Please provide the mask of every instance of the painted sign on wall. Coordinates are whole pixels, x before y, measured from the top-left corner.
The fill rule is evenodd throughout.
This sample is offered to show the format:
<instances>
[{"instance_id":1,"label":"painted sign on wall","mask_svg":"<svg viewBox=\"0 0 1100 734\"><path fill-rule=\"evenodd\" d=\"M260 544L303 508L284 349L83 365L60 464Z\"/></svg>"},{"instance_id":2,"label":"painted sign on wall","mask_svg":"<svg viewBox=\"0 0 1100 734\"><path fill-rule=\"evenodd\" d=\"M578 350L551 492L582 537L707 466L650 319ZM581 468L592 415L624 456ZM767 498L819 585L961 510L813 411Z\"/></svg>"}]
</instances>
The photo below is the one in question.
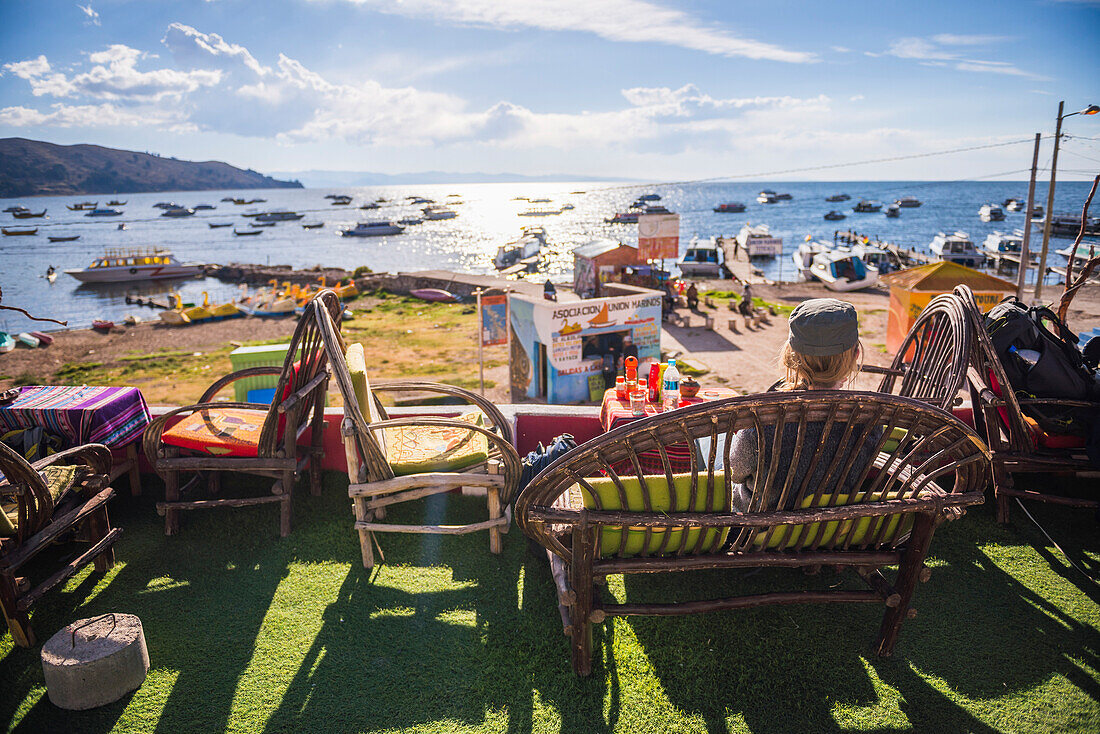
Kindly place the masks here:
<instances>
[{"instance_id":1,"label":"painted sign on wall","mask_svg":"<svg viewBox=\"0 0 1100 734\"><path fill-rule=\"evenodd\" d=\"M645 214L638 217L638 244L639 256L642 260L675 259L679 256L679 241L680 219L679 214Z\"/></svg>"}]
</instances>

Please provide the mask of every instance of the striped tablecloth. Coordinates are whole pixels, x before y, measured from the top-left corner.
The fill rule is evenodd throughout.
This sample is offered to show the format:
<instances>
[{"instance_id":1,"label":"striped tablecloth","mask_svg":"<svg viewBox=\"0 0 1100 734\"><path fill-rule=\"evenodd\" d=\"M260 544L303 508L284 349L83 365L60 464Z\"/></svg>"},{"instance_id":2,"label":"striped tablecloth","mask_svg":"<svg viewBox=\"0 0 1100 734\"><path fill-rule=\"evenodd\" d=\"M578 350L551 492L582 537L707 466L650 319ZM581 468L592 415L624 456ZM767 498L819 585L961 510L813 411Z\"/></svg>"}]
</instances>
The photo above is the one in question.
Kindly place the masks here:
<instances>
[{"instance_id":1,"label":"striped tablecloth","mask_svg":"<svg viewBox=\"0 0 1100 734\"><path fill-rule=\"evenodd\" d=\"M64 437L73 445L100 443L112 448L123 447L139 439L150 420L148 408L140 391L135 387L69 386L32 386L22 388L20 394L13 402L0 406L0 426L7 430L40 426L48 432Z\"/></svg>"}]
</instances>

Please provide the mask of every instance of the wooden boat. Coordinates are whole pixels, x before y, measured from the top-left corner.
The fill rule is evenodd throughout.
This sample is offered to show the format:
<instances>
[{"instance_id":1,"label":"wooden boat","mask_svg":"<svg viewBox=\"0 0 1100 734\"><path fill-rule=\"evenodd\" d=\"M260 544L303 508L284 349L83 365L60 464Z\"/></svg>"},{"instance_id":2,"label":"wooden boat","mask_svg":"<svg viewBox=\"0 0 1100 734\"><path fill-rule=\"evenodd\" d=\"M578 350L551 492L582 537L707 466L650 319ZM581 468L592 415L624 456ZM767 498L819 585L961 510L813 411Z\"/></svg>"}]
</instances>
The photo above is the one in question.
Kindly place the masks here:
<instances>
[{"instance_id":1,"label":"wooden boat","mask_svg":"<svg viewBox=\"0 0 1100 734\"><path fill-rule=\"evenodd\" d=\"M232 223L208 223L208 227L212 229L230 227L232 226Z\"/></svg>"},{"instance_id":2,"label":"wooden boat","mask_svg":"<svg viewBox=\"0 0 1100 734\"><path fill-rule=\"evenodd\" d=\"M13 212L12 216L17 219L38 218L43 218L46 214L47 210L43 209L40 213L35 213L28 211Z\"/></svg>"},{"instance_id":3,"label":"wooden boat","mask_svg":"<svg viewBox=\"0 0 1100 734\"><path fill-rule=\"evenodd\" d=\"M15 347L16 342L14 337L10 334L6 332L0 331L0 353L4 353L12 351Z\"/></svg>"},{"instance_id":4,"label":"wooden boat","mask_svg":"<svg viewBox=\"0 0 1100 734\"><path fill-rule=\"evenodd\" d=\"M460 299L456 295L446 290L433 288L422 288L410 291L410 295L425 301L434 302L456 302Z\"/></svg>"},{"instance_id":5,"label":"wooden boat","mask_svg":"<svg viewBox=\"0 0 1100 734\"><path fill-rule=\"evenodd\" d=\"M30 332L30 334L39 340L40 346L45 347L51 345L54 341L54 337L48 333L37 331Z\"/></svg>"},{"instance_id":6,"label":"wooden boat","mask_svg":"<svg viewBox=\"0 0 1100 734\"><path fill-rule=\"evenodd\" d=\"M107 320L97 319L92 321L92 328L105 333L110 331L114 326L114 322Z\"/></svg>"},{"instance_id":7,"label":"wooden boat","mask_svg":"<svg viewBox=\"0 0 1100 734\"><path fill-rule=\"evenodd\" d=\"M95 208L98 206L98 202L89 202L85 201L71 206L66 205L68 210L73 211L77 211L90 210Z\"/></svg>"},{"instance_id":8,"label":"wooden boat","mask_svg":"<svg viewBox=\"0 0 1100 734\"><path fill-rule=\"evenodd\" d=\"M5 213L10 213L23 212L30 211L27 207L19 205L15 205L7 207L2 211Z\"/></svg>"},{"instance_id":9,"label":"wooden boat","mask_svg":"<svg viewBox=\"0 0 1100 734\"><path fill-rule=\"evenodd\" d=\"M68 236L49 236L48 239L51 242L65 242L74 241L80 238L81 235L72 235Z\"/></svg>"},{"instance_id":10,"label":"wooden boat","mask_svg":"<svg viewBox=\"0 0 1100 734\"><path fill-rule=\"evenodd\" d=\"M108 202L108 206L123 206L127 204L127 202L125 201L112 200Z\"/></svg>"},{"instance_id":11,"label":"wooden boat","mask_svg":"<svg viewBox=\"0 0 1100 734\"><path fill-rule=\"evenodd\" d=\"M16 340L21 343L31 348L37 348L40 343L38 339L29 333L23 332L16 335Z\"/></svg>"},{"instance_id":12,"label":"wooden boat","mask_svg":"<svg viewBox=\"0 0 1100 734\"><path fill-rule=\"evenodd\" d=\"M18 229L0 228L0 232L6 236L29 236L37 234L38 228L37 227L30 229Z\"/></svg>"},{"instance_id":13,"label":"wooden boat","mask_svg":"<svg viewBox=\"0 0 1100 734\"><path fill-rule=\"evenodd\" d=\"M300 225L305 229L318 229L324 227L324 222L318 222L316 223L310 223Z\"/></svg>"},{"instance_id":14,"label":"wooden boat","mask_svg":"<svg viewBox=\"0 0 1100 734\"><path fill-rule=\"evenodd\" d=\"M249 236L262 234L265 231L262 229L255 229L248 231L243 231L236 229L232 230L236 236Z\"/></svg>"},{"instance_id":15,"label":"wooden boat","mask_svg":"<svg viewBox=\"0 0 1100 734\"><path fill-rule=\"evenodd\" d=\"M832 210L824 215L824 219L830 221L837 221L845 219L846 215L836 210Z\"/></svg>"},{"instance_id":16,"label":"wooden boat","mask_svg":"<svg viewBox=\"0 0 1100 734\"><path fill-rule=\"evenodd\" d=\"M267 228L276 226L277 222L251 222L249 227L256 228Z\"/></svg>"}]
</instances>

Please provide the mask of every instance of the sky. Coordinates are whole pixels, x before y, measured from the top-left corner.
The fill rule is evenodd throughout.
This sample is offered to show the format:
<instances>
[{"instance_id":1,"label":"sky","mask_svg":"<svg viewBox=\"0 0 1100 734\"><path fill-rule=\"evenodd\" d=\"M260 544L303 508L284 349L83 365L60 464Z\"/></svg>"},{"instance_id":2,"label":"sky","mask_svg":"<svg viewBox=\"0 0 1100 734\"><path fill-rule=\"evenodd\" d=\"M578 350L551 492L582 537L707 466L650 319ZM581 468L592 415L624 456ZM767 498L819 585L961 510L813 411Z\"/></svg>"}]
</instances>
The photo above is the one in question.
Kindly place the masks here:
<instances>
[{"instance_id":1,"label":"sky","mask_svg":"<svg viewBox=\"0 0 1100 734\"><path fill-rule=\"evenodd\" d=\"M218 160L264 172L326 170L396 173L431 171L577 175L669 181L738 177L784 180L1026 179L1035 132L1052 135L1060 99L1069 113L1100 100L1100 0L923 0L906 2L661 0L232 0L0 0L0 137L17 136L63 144L90 143L194 160ZM1086 179L1100 171L1100 115L1066 118L1058 179ZM869 164L810 169L981 146L979 150ZM1041 150L1040 167L1050 166L1050 140Z\"/></svg>"}]
</instances>

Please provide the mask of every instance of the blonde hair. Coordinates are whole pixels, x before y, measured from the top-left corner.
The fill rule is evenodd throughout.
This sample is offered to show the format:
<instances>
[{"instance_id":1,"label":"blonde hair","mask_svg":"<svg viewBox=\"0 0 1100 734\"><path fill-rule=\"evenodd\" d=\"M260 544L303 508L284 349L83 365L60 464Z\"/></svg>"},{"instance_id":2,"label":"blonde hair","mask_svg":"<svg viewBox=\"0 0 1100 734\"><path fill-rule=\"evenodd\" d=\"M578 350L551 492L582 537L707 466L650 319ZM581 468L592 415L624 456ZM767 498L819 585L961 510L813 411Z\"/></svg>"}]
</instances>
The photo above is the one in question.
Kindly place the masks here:
<instances>
[{"instance_id":1,"label":"blonde hair","mask_svg":"<svg viewBox=\"0 0 1100 734\"><path fill-rule=\"evenodd\" d=\"M836 355L818 356L803 354L792 348L788 339L780 350L779 366L786 374L778 389L783 391L814 389L830 389L841 385L858 372L862 347L859 342L852 348Z\"/></svg>"}]
</instances>

